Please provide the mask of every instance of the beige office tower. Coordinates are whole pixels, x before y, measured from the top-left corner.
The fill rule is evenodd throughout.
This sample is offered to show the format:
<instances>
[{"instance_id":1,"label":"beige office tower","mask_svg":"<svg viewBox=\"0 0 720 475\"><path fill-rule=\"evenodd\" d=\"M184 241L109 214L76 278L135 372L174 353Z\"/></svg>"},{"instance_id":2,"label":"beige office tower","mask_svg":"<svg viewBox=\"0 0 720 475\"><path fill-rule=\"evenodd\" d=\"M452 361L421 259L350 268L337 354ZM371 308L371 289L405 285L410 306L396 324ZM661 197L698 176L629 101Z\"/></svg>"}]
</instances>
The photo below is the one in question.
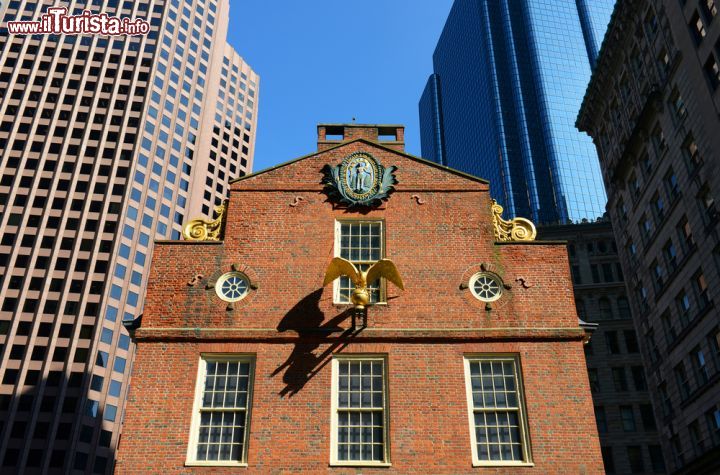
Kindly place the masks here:
<instances>
[{"instance_id":1,"label":"beige office tower","mask_svg":"<svg viewBox=\"0 0 720 475\"><path fill-rule=\"evenodd\" d=\"M220 204L227 196L229 179L241 176L252 169L255 139L254 127L258 101L257 76L230 45L226 44L224 49L218 48L214 54L212 76L220 78L218 86L213 92L213 98L208 97L208 106L203 111L203 123L209 125L202 129L197 145L207 158L207 164L193 171L194 181L197 185L189 199L188 212L191 217L199 215L212 216L214 207ZM200 193L201 181L203 189Z\"/></svg>"},{"instance_id":2,"label":"beige office tower","mask_svg":"<svg viewBox=\"0 0 720 475\"><path fill-rule=\"evenodd\" d=\"M258 78L227 43L228 0L154 1L89 0L68 2L0 1L0 259L0 473L111 473L132 365L132 348L123 324L140 316L147 272L154 239L179 239L184 222L204 212L208 217L227 192L228 181L251 171L258 98ZM66 5L70 14L79 14L85 9L114 16L146 19L152 26L149 34L140 36L50 35L19 36L7 34L7 21L39 19L49 5ZM172 398L172 388L168 392L157 397Z\"/></svg>"}]
</instances>

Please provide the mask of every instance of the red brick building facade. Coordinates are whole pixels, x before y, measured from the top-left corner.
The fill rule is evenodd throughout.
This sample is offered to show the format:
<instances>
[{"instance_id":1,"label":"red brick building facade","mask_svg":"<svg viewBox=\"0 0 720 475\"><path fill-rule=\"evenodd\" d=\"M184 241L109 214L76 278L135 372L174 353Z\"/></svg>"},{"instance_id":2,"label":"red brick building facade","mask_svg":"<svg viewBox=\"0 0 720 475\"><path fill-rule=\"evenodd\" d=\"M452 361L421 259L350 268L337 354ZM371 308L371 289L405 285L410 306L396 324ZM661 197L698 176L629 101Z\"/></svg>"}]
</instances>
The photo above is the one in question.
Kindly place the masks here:
<instances>
[{"instance_id":1,"label":"red brick building facade","mask_svg":"<svg viewBox=\"0 0 720 475\"><path fill-rule=\"evenodd\" d=\"M565 244L539 241L496 242L488 183L403 153L402 126L352 126L319 126L319 152L241 179L232 184L221 241L175 241L156 244L142 323L133 333L137 346L131 386L116 468L119 473L286 473L309 472L362 473L603 473L583 348L584 332L578 324ZM342 205L323 191L323 166L335 166L360 152L395 172L394 190L379 206L355 208ZM333 256L343 256L359 265L385 257L393 261L404 283L404 291L383 280L373 295L380 303L368 306L364 328L347 301L349 281L343 277L323 288L323 278Z\"/></svg>"}]
</instances>

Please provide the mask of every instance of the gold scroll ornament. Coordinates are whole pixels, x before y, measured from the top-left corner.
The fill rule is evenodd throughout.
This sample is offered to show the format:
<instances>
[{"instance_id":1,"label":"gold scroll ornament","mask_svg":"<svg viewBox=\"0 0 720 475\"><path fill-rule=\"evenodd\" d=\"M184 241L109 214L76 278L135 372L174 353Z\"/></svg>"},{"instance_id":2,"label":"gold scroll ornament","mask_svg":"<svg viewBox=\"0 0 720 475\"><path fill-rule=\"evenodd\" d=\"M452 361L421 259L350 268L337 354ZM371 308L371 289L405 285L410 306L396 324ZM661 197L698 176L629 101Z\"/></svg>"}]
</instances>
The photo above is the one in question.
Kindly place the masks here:
<instances>
[{"instance_id":1,"label":"gold scroll ornament","mask_svg":"<svg viewBox=\"0 0 720 475\"><path fill-rule=\"evenodd\" d=\"M494 200L492 200L492 208L494 233L497 241L532 241L536 238L537 232L534 225L530 220L523 218L515 218L509 221L502 218L503 208Z\"/></svg>"},{"instance_id":2,"label":"gold scroll ornament","mask_svg":"<svg viewBox=\"0 0 720 475\"><path fill-rule=\"evenodd\" d=\"M183 229L183 236L186 240L203 241L219 241L222 233L223 218L226 208L226 202L214 208L218 216L213 220L206 220L201 218L190 220Z\"/></svg>"}]
</instances>

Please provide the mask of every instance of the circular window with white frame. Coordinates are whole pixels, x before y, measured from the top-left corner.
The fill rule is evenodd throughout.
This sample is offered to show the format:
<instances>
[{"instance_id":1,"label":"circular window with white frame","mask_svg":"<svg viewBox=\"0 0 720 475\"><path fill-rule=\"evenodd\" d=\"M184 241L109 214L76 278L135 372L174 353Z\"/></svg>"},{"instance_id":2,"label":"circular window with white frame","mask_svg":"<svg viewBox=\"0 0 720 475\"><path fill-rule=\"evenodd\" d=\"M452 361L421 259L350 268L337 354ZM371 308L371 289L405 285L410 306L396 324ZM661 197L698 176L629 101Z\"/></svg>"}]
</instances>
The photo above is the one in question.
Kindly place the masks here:
<instances>
[{"instance_id":1,"label":"circular window with white frame","mask_svg":"<svg viewBox=\"0 0 720 475\"><path fill-rule=\"evenodd\" d=\"M484 302L492 302L498 300L502 294L502 284L499 278L492 274L485 272L475 273L469 280L469 287L474 297Z\"/></svg>"},{"instance_id":2,"label":"circular window with white frame","mask_svg":"<svg viewBox=\"0 0 720 475\"><path fill-rule=\"evenodd\" d=\"M249 278L244 273L236 271L231 271L220 276L215 285L215 291L219 298L227 302L236 302L243 299L249 294L250 284Z\"/></svg>"}]
</instances>

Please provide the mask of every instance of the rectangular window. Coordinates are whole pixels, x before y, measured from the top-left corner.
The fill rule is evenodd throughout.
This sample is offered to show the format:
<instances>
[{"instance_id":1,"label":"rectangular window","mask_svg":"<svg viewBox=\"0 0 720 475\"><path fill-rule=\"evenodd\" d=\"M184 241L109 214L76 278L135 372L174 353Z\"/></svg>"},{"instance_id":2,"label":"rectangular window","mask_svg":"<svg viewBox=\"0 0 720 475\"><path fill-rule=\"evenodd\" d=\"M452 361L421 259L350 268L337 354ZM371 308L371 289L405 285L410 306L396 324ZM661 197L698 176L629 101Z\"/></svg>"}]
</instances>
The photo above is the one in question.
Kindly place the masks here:
<instances>
[{"instance_id":1,"label":"rectangular window","mask_svg":"<svg viewBox=\"0 0 720 475\"><path fill-rule=\"evenodd\" d=\"M629 256L631 263L636 264L638 259L638 252L637 245L631 240L633 239L629 239L626 244L626 251Z\"/></svg>"},{"instance_id":2,"label":"rectangular window","mask_svg":"<svg viewBox=\"0 0 720 475\"><path fill-rule=\"evenodd\" d=\"M665 212L666 214L665 205L663 199L658 190L654 194L651 199L652 205L652 211L656 220L661 223L665 217Z\"/></svg>"},{"instance_id":3,"label":"rectangular window","mask_svg":"<svg viewBox=\"0 0 720 475\"><path fill-rule=\"evenodd\" d=\"M630 465L631 473L641 473L645 472L642 454L642 450L641 446L628 446L627 449L628 460Z\"/></svg>"},{"instance_id":4,"label":"rectangular window","mask_svg":"<svg viewBox=\"0 0 720 475\"><path fill-rule=\"evenodd\" d=\"M679 437L677 434L670 438L672 453L676 469L682 467L685 463L685 457L682 445Z\"/></svg>"},{"instance_id":5,"label":"rectangular window","mask_svg":"<svg viewBox=\"0 0 720 475\"><path fill-rule=\"evenodd\" d=\"M656 423L652 407L650 404L640 404L640 410L643 427L645 431L656 431L657 429Z\"/></svg>"},{"instance_id":6,"label":"rectangular window","mask_svg":"<svg viewBox=\"0 0 720 475\"><path fill-rule=\"evenodd\" d=\"M675 299L680 319L684 328L688 325L693 316L691 312L691 308L692 308L689 296L684 289L676 295Z\"/></svg>"},{"instance_id":7,"label":"rectangular window","mask_svg":"<svg viewBox=\"0 0 720 475\"><path fill-rule=\"evenodd\" d=\"M628 385L625 371L625 367L613 367L611 369L614 385L616 391L628 391Z\"/></svg>"},{"instance_id":8,"label":"rectangular window","mask_svg":"<svg viewBox=\"0 0 720 475\"><path fill-rule=\"evenodd\" d=\"M670 198L670 201L672 201L680 194L679 184L677 176L672 168L670 168L663 178L665 188Z\"/></svg>"},{"instance_id":9,"label":"rectangular window","mask_svg":"<svg viewBox=\"0 0 720 475\"><path fill-rule=\"evenodd\" d=\"M627 207L624 203L621 197L618 202L617 209L617 213L619 217L621 222L625 223L627 220L628 216L628 212Z\"/></svg>"},{"instance_id":10,"label":"rectangular window","mask_svg":"<svg viewBox=\"0 0 720 475\"><path fill-rule=\"evenodd\" d=\"M711 438L714 444L720 444L720 409L714 408L706 412L705 416L708 430L711 436Z\"/></svg>"},{"instance_id":11,"label":"rectangular window","mask_svg":"<svg viewBox=\"0 0 720 475\"><path fill-rule=\"evenodd\" d=\"M711 23L713 18L717 15L717 9L715 0L700 0L700 7L705 19L709 23Z\"/></svg>"},{"instance_id":12,"label":"rectangular window","mask_svg":"<svg viewBox=\"0 0 720 475\"><path fill-rule=\"evenodd\" d=\"M699 420L695 420L688 426L688 430L690 437L691 443L694 453L695 457L701 456L705 451L705 440L701 437L700 429Z\"/></svg>"},{"instance_id":13,"label":"rectangular window","mask_svg":"<svg viewBox=\"0 0 720 475\"><path fill-rule=\"evenodd\" d=\"M628 353L638 353L639 351L637 336L634 330L625 330L623 331L626 347Z\"/></svg>"},{"instance_id":14,"label":"rectangular window","mask_svg":"<svg viewBox=\"0 0 720 475\"><path fill-rule=\"evenodd\" d=\"M641 218L637 224L642 240L643 244L647 245L650 238L652 234L652 221L648 219L644 213Z\"/></svg>"},{"instance_id":15,"label":"rectangular window","mask_svg":"<svg viewBox=\"0 0 720 475\"><path fill-rule=\"evenodd\" d=\"M714 202L714 198L707 183L705 183L700 190L697 196L698 202L702 215L701 215L706 226L709 226L715 222L719 216Z\"/></svg>"},{"instance_id":16,"label":"rectangular window","mask_svg":"<svg viewBox=\"0 0 720 475\"><path fill-rule=\"evenodd\" d=\"M634 199L638 198L642 189L641 184L637 175L633 172L631 176L628 181L628 185L630 189Z\"/></svg>"},{"instance_id":17,"label":"rectangular window","mask_svg":"<svg viewBox=\"0 0 720 475\"><path fill-rule=\"evenodd\" d=\"M677 250L671 240L669 239L666 243L663 248L663 254L668 268L670 272L674 272L677 268L678 264Z\"/></svg>"},{"instance_id":18,"label":"rectangular window","mask_svg":"<svg viewBox=\"0 0 720 475\"><path fill-rule=\"evenodd\" d=\"M688 25L697 46L700 44L706 35L706 31L705 26L702 20L697 12L695 12L690 21Z\"/></svg>"},{"instance_id":19,"label":"rectangular window","mask_svg":"<svg viewBox=\"0 0 720 475\"><path fill-rule=\"evenodd\" d=\"M607 423L606 414L605 410L603 406L595 406L595 415L597 428L599 433L607 433Z\"/></svg>"},{"instance_id":20,"label":"rectangular window","mask_svg":"<svg viewBox=\"0 0 720 475\"><path fill-rule=\"evenodd\" d=\"M632 432L636 431L636 427L634 415L633 408L632 406L620 406L620 410L622 422L623 430L626 432Z\"/></svg>"},{"instance_id":21,"label":"rectangular window","mask_svg":"<svg viewBox=\"0 0 720 475\"><path fill-rule=\"evenodd\" d=\"M611 304L609 299L603 297L598 300L599 314L598 319L606 320L613 319L613 314ZM607 332L605 336L608 347L608 351L612 353L619 353L619 347L617 344L617 335L615 331L611 332ZM611 346L613 338L615 341L615 346Z\"/></svg>"},{"instance_id":22,"label":"rectangular window","mask_svg":"<svg viewBox=\"0 0 720 475\"><path fill-rule=\"evenodd\" d=\"M686 254L690 252L695 248L695 244L691 228L686 216L683 216L678 223L676 227L677 232L682 250Z\"/></svg>"},{"instance_id":23,"label":"rectangular window","mask_svg":"<svg viewBox=\"0 0 720 475\"><path fill-rule=\"evenodd\" d=\"M501 357L482 357L469 357L465 359L466 385L469 408L469 417L473 459L473 465L514 465L531 463L527 435L527 427L524 414L521 380L516 357L509 356Z\"/></svg>"},{"instance_id":24,"label":"rectangular window","mask_svg":"<svg viewBox=\"0 0 720 475\"><path fill-rule=\"evenodd\" d=\"M667 74L670 68L670 57L667 51L664 47L660 52L657 57L657 61L664 74Z\"/></svg>"},{"instance_id":25,"label":"rectangular window","mask_svg":"<svg viewBox=\"0 0 720 475\"><path fill-rule=\"evenodd\" d=\"M681 396L681 400L684 401L689 397L691 390L686 370L683 362L681 362L675 366L674 371L677 385Z\"/></svg>"},{"instance_id":26,"label":"rectangular window","mask_svg":"<svg viewBox=\"0 0 720 475\"><path fill-rule=\"evenodd\" d=\"M709 378L705 356L703 351L698 345L691 351L691 358L696 379L696 383L701 386L708 382Z\"/></svg>"},{"instance_id":27,"label":"rectangular window","mask_svg":"<svg viewBox=\"0 0 720 475\"><path fill-rule=\"evenodd\" d=\"M703 162L697 143L692 133L688 133L683 143L682 148L683 154L685 157L688 168L691 173L700 166Z\"/></svg>"},{"instance_id":28,"label":"rectangular window","mask_svg":"<svg viewBox=\"0 0 720 475\"><path fill-rule=\"evenodd\" d=\"M665 473L665 466L664 462L662 449L660 445L649 445L648 447L653 473Z\"/></svg>"},{"instance_id":29,"label":"rectangular window","mask_svg":"<svg viewBox=\"0 0 720 475\"><path fill-rule=\"evenodd\" d=\"M687 109L684 101L676 86L671 93L670 98L670 102L671 106L675 113L678 119L683 119L687 114Z\"/></svg>"},{"instance_id":30,"label":"rectangular window","mask_svg":"<svg viewBox=\"0 0 720 475\"><path fill-rule=\"evenodd\" d=\"M710 303L710 299L708 293L708 285L703 273L700 271L693 276L693 287L698 305L700 311L704 310Z\"/></svg>"},{"instance_id":31,"label":"rectangular window","mask_svg":"<svg viewBox=\"0 0 720 475\"><path fill-rule=\"evenodd\" d=\"M385 359L381 356L363 356L359 357L347 356L334 358L332 376L332 406L331 465L389 465L389 453L387 441L387 428L388 424Z\"/></svg>"},{"instance_id":32,"label":"rectangular window","mask_svg":"<svg viewBox=\"0 0 720 475\"><path fill-rule=\"evenodd\" d=\"M653 130L651 137L651 141L655 149L656 154L659 158L667 149L667 145L662 128L657 124Z\"/></svg>"},{"instance_id":33,"label":"rectangular window","mask_svg":"<svg viewBox=\"0 0 720 475\"><path fill-rule=\"evenodd\" d=\"M620 350L617 333L616 331L606 331L605 334L606 343L609 354L619 354Z\"/></svg>"},{"instance_id":34,"label":"rectangular window","mask_svg":"<svg viewBox=\"0 0 720 475\"><path fill-rule=\"evenodd\" d=\"M253 358L249 356L213 356L202 356L199 366L190 439L187 460L187 465L246 465L247 439L253 376Z\"/></svg>"},{"instance_id":35,"label":"rectangular window","mask_svg":"<svg viewBox=\"0 0 720 475\"><path fill-rule=\"evenodd\" d=\"M336 226L336 237L335 254L350 261L360 270L367 270L371 265L384 257L384 226L382 221L337 221ZM350 278L344 276L339 278L335 286L335 295L334 302L339 303L350 303L350 296L354 286ZM384 284L382 280L368 284L372 304L385 301Z\"/></svg>"},{"instance_id":36,"label":"rectangular window","mask_svg":"<svg viewBox=\"0 0 720 475\"><path fill-rule=\"evenodd\" d=\"M603 278L604 282L612 282L614 281L612 268L611 264L607 263L603 263L602 266Z\"/></svg>"},{"instance_id":37,"label":"rectangular window","mask_svg":"<svg viewBox=\"0 0 720 475\"><path fill-rule=\"evenodd\" d=\"M644 370L643 366L631 366L631 372L635 388L638 391L643 391L647 390L647 385L645 377Z\"/></svg>"}]
</instances>

